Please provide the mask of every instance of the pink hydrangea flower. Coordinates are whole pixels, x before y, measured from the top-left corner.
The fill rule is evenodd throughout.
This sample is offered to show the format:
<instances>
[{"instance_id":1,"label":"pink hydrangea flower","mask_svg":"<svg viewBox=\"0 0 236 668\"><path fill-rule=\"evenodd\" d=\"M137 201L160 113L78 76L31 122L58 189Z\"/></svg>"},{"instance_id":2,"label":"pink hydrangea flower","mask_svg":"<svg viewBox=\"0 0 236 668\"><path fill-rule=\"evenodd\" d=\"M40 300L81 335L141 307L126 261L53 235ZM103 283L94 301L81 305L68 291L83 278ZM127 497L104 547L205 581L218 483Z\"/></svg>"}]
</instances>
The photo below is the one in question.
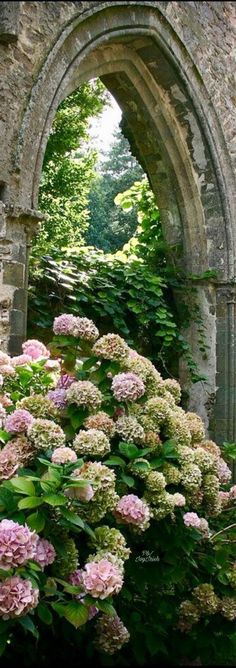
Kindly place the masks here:
<instances>
[{"instance_id":1,"label":"pink hydrangea flower","mask_svg":"<svg viewBox=\"0 0 236 668\"><path fill-rule=\"evenodd\" d=\"M189 526L199 529L201 525L201 520L197 514L197 513L192 512L188 512L183 515L183 518L185 526Z\"/></svg>"},{"instance_id":2,"label":"pink hydrangea flower","mask_svg":"<svg viewBox=\"0 0 236 668\"><path fill-rule=\"evenodd\" d=\"M77 499L84 502L89 502L93 497L95 493L91 485L89 483L81 487L68 487L65 491L66 496L73 499ZM73 478L73 473L72 476Z\"/></svg>"},{"instance_id":3,"label":"pink hydrangea flower","mask_svg":"<svg viewBox=\"0 0 236 668\"><path fill-rule=\"evenodd\" d=\"M131 348L129 348L129 356L133 358L139 357L139 355L136 350L135 350Z\"/></svg>"},{"instance_id":4,"label":"pink hydrangea flower","mask_svg":"<svg viewBox=\"0 0 236 668\"><path fill-rule=\"evenodd\" d=\"M36 553L34 559L42 568L43 569L47 566L53 563L56 557L56 553L54 547L48 540L44 539L39 539L36 545Z\"/></svg>"},{"instance_id":5,"label":"pink hydrangea flower","mask_svg":"<svg viewBox=\"0 0 236 668\"><path fill-rule=\"evenodd\" d=\"M86 564L83 574L83 584L86 592L96 598L104 599L111 595L116 594L121 590L123 583L122 573L118 567L107 559L104 558L97 562L90 562Z\"/></svg>"},{"instance_id":6,"label":"pink hydrangea flower","mask_svg":"<svg viewBox=\"0 0 236 668\"><path fill-rule=\"evenodd\" d=\"M123 645L127 643L130 639L130 635L127 629L117 614L110 616L104 614L99 616L98 620L96 624L96 646L98 650L103 652L108 655L113 655L117 652L122 649Z\"/></svg>"},{"instance_id":7,"label":"pink hydrangea flower","mask_svg":"<svg viewBox=\"0 0 236 668\"><path fill-rule=\"evenodd\" d=\"M33 361L32 360L31 356L27 354L23 354L18 356L12 357L11 362L14 367L19 366L26 365Z\"/></svg>"},{"instance_id":8,"label":"pink hydrangea flower","mask_svg":"<svg viewBox=\"0 0 236 668\"><path fill-rule=\"evenodd\" d=\"M2 387L4 380L3 376L0 372L0 387Z\"/></svg>"},{"instance_id":9,"label":"pink hydrangea flower","mask_svg":"<svg viewBox=\"0 0 236 668\"><path fill-rule=\"evenodd\" d=\"M9 396L6 394L2 394L4 395L0 395L0 399L1 405L5 408L9 407L13 405L13 403Z\"/></svg>"},{"instance_id":10,"label":"pink hydrangea flower","mask_svg":"<svg viewBox=\"0 0 236 668\"><path fill-rule=\"evenodd\" d=\"M232 475L232 473L226 462L221 458L218 458L216 462L218 477L221 483L224 484L228 483L231 479Z\"/></svg>"},{"instance_id":11,"label":"pink hydrangea flower","mask_svg":"<svg viewBox=\"0 0 236 668\"><path fill-rule=\"evenodd\" d=\"M30 356L31 360L37 360L43 357L44 357L48 358L50 354L45 345L41 342L37 340L33 339L28 339L22 346L23 353L29 356Z\"/></svg>"},{"instance_id":12,"label":"pink hydrangea flower","mask_svg":"<svg viewBox=\"0 0 236 668\"><path fill-rule=\"evenodd\" d=\"M19 457L18 454L9 442L9 443L4 446L0 452L0 481L10 479L16 472L20 465Z\"/></svg>"},{"instance_id":13,"label":"pink hydrangea flower","mask_svg":"<svg viewBox=\"0 0 236 668\"><path fill-rule=\"evenodd\" d=\"M9 355L8 354L1 351L0 352L0 366L11 364L11 359Z\"/></svg>"},{"instance_id":14,"label":"pink hydrangea flower","mask_svg":"<svg viewBox=\"0 0 236 668\"><path fill-rule=\"evenodd\" d=\"M77 457L76 453L71 449L73 448L61 446L63 447L56 448L53 452L51 458L52 462L56 464L60 464L73 463L77 461Z\"/></svg>"},{"instance_id":15,"label":"pink hydrangea flower","mask_svg":"<svg viewBox=\"0 0 236 668\"><path fill-rule=\"evenodd\" d=\"M186 500L184 496L185 495L183 495L179 493L175 493L173 496L174 500L174 505L177 507L181 507L185 505L186 504Z\"/></svg>"},{"instance_id":16,"label":"pink hydrangea flower","mask_svg":"<svg viewBox=\"0 0 236 668\"><path fill-rule=\"evenodd\" d=\"M60 363L58 360L54 360L48 359L45 364L44 367L45 370L49 372L51 371L56 372L56 371L60 371Z\"/></svg>"},{"instance_id":17,"label":"pink hydrangea flower","mask_svg":"<svg viewBox=\"0 0 236 668\"><path fill-rule=\"evenodd\" d=\"M0 568L4 570L8 570L11 568L23 565L30 559L34 559L36 553L36 549L38 538L37 534L33 531L33 532L26 526L21 525L11 520L4 519L0 523Z\"/></svg>"},{"instance_id":18,"label":"pink hydrangea flower","mask_svg":"<svg viewBox=\"0 0 236 668\"><path fill-rule=\"evenodd\" d=\"M229 491L230 499L235 500L236 498L236 485L235 485L231 487Z\"/></svg>"},{"instance_id":19,"label":"pink hydrangea flower","mask_svg":"<svg viewBox=\"0 0 236 668\"><path fill-rule=\"evenodd\" d=\"M199 528L200 526L201 521L197 513L192 512L188 512L183 515L184 524L187 526L191 526L195 528Z\"/></svg>"},{"instance_id":20,"label":"pink hydrangea flower","mask_svg":"<svg viewBox=\"0 0 236 668\"><path fill-rule=\"evenodd\" d=\"M0 428L2 429L5 422L6 416L6 411L3 405L2 404L1 402L0 405Z\"/></svg>"},{"instance_id":21,"label":"pink hydrangea flower","mask_svg":"<svg viewBox=\"0 0 236 668\"><path fill-rule=\"evenodd\" d=\"M148 506L146 502L142 501L139 497L133 494L129 494L121 497L116 506L113 512L114 515L119 522L127 524L131 524L136 526L143 530L147 528L150 518L150 511Z\"/></svg>"},{"instance_id":22,"label":"pink hydrangea flower","mask_svg":"<svg viewBox=\"0 0 236 668\"><path fill-rule=\"evenodd\" d=\"M1 375L4 376L14 376L16 375L16 371L14 367L10 364L5 364L0 367L1 369Z\"/></svg>"},{"instance_id":23,"label":"pink hydrangea flower","mask_svg":"<svg viewBox=\"0 0 236 668\"><path fill-rule=\"evenodd\" d=\"M230 492L219 491L219 496L222 506L223 507L227 507L230 501Z\"/></svg>"},{"instance_id":24,"label":"pink hydrangea flower","mask_svg":"<svg viewBox=\"0 0 236 668\"><path fill-rule=\"evenodd\" d=\"M143 395L145 391L145 386L143 382L139 376L134 373L131 372L127 373L120 373L114 376L112 383L111 388L115 397L119 401L135 401Z\"/></svg>"},{"instance_id":25,"label":"pink hydrangea flower","mask_svg":"<svg viewBox=\"0 0 236 668\"><path fill-rule=\"evenodd\" d=\"M62 314L54 319L53 326L53 331L55 335L74 335L74 330L76 326L76 317L71 314Z\"/></svg>"},{"instance_id":26,"label":"pink hydrangea flower","mask_svg":"<svg viewBox=\"0 0 236 668\"><path fill-rule=\"evenodd\" d=\"M5 423L5 427L7 431L11 433L15 433L26 432L29 427L33 424L34 418L29 411L22 409L17 409L8 416Z\"/></svg>"},{"instance_id":27,"label":"pink hydrangea flower","mask_svg":"<svg viewBox=\"0 0 236 668\"><path fill-rule=\"evenodd\" d=\"M93 342L98 338L99 334L99 332L93 321L85 317L76 317L76 324L74 330L74 336L88 341Z\"/></svg>"},{"instance_id":28,"label":"pink hydrangea flower","mask_svg":"<svg viewBox=\"0 0 236 668\"><path fill-rule=\"evenodd\" d=\"M83 573L82 569L78 569L69 575L69 581L72 585L76 586L80 586L83 585Z\"/></svg>"},{"instance_id":29,"label":"pink hydrangea flower","mask_svg":"<svg viewBox=\"0 0 236 668\"><path fill-rule=\"evenodd\" d=\"M49 391L46 396L49 399L54 403L56 407L60 409L64 409L67 405L66 390L62 388L57 388L57 389Z\"/></svg>"},{"instance_id":30,"label":"pink hydrangea flower","mask_svg":"<svg viewBox=\"0 0 236 668\"><path fill-rule=\"evenodd\" d=\"M89 502L93 497L95 493L91 485L89 484L88 484L83 487L78 487L77 490L77 498L82 501Z\"/></svg>"},{"instance_id":31,"label":"pink hydrangea flower","mask_svg":"<svg viewBox=\"0 0 236 668\"><path fill-rule=\"evenodd\" d=\"M75 381L76 383L76 379L75 377L68 374L62 374L57 383L57 388L62 389L68 389Z\"/></svg>"},{"instance_id":32,"label":"pink hydrangea flower","mask_svg":"<svg viewBox=\"0 0 236 668\"><path fill-rule=\"evenodd\" d=\"M199 529L202 534L204 538L208 538L209 536L209 526L208 522L205 518L201 518L200 521L200 525Z\"/></svg>"},{"instance_id":33,"label":"pink hydrangea flower","mask_svg":"<svg viewBox=\"0 0 236 668\"><path fill-rule=\"evenodd\" d=\"M117 407L115 410L114 414L114 418L115 420L119 418L120 417L125 416L125 409L121 407Z\"/></svg>"},{"instance_id":34,"label":"pink hydrangea flower","mask_svg":"<svg viewBox=\"0 0 236 668\"><path fill-rule=\"evenodd\" d=\"M4 580L0 585L0 616L5 620L22 616L26 614L38 605L39 594L39 590L33 588L31 581L23 579L16 575Z\"/></svg>"}]
</instances>

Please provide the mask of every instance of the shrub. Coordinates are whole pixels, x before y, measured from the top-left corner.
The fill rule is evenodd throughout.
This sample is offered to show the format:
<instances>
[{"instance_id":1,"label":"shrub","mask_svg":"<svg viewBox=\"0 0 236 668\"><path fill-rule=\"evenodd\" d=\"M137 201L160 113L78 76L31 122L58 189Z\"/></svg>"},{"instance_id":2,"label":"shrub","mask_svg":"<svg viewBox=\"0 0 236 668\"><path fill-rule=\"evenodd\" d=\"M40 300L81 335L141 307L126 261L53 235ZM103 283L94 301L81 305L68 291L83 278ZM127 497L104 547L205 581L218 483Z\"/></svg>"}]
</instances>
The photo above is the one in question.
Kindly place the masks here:
<instances>
[{"instance_id":1,"label":"shrub","mask_svg":"<svg viewBox=\"0 0 236 668\"><path fill-rule=\"evenodd\" d=\"M29 341L23 346L28 355L19 365L6 355L0 354L2 430L0 436L3 445L0 455L0 629L1 651L6 650L6 659L19 655L20 631L31 633L40 653L54 636L43 631L43 625L53 626L57 646L70 647L70 656L80 647L86 657L111 655L113 664L133 665L134 660L141 665L156 660L178 664L198 658L205 663L233 661L235 605L232 594L235 583L235 568L231 538L235 525L230 519L236 489L230 486L230 471L217 446L206 438L201 418L192 413L187 413L179 406L180 388L177 382L163 380L160 374L149 360L130 349L120 336L112 334L100 337L94 324L79 317L62 314L54 323L55 336L47 349L36 341ZM55 652L53 643L43 664L48 666ZM32 653L31 643L27 642L26 663ZM234 455L233 444L227 444L226 453ZM44 400L47 413L41 412Z\"/></svg>"}]
</instances>

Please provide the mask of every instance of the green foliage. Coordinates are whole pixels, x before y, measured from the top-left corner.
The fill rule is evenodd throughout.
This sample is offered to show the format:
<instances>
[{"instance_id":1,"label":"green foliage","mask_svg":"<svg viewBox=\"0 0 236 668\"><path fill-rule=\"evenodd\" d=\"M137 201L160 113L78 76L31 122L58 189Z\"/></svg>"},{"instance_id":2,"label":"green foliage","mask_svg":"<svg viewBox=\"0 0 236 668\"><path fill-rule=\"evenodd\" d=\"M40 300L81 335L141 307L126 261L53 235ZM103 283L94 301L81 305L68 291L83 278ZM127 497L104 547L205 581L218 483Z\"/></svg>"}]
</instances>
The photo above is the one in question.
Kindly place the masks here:
<instances>
[{"instance_id":1,"label":"green foliage","mask_svg":"<svg viewBox=\"0 0 236 668\"><path fill-rule=\"evenodd\" d=\"M62 102L55 117L45 154L39 204L42 210L46 212L46 218L34 243L31 264L29 312L30 332L42 337L42 329L46 338L53 316L64 310L80 313L96 319L103 333L112 329L127 337L130 345L136 345L139 351L148 355L173 375L178 375L178 358L184 356L193 381L198 381L200 377L183 333L193 318L198 321L199 335L199 348L203 356L208 355L204 337L204 327L194 301L194 289L168 258L168 249L163 236L157 203L141 168L131 154L128 143L119 129L109 153L105 156L95 178L96 153L88 148L88 124L91 117L99 114L107 100L103 84L98 80L82 86ZM193 302L192 310L186 303L186 292L192 293ZM82 246L85 238L87 243L95 245L97 249ZM110 254L98 250L113 251L123 246L123 250ZM176 354L175 361L171 353L174 344ZM52 308L48 310L48 299ZM191 277L197 281L200 277ZM89 218L90 224L86 234Z\"/></svg>"},{"instance_id":2,"label":"green foliage","mask_svg":"<svg viewBox=\"0 0 236 668\"><path fill-rule=\"evenodd\" d=\"M182 342L176 322L167 299L168 289L163 279L155 275L139 258L125 257L125 261L117 256L107 256L101 251L81 247L73 252L54 254L54 258L45 258L43 266L43 277L30 290L29 309L30 333L42 336L41 331L45 330L44 337L47 336L54 316L64 311L75 313L96 319L103 334L112 330L126 337L129 345L137 347L140 353L148 352L152 360L167 364L173 344L177 355L182 353ZM50 312L46 308L50 299Z\"/></svg>"},{"instance_id":3,"label":"green foliage","mask_svg":"<svg viewBox=\"0 0 236 668\"><path fill-rule=\"evenodd\" d=\"M215 516L209 513L210 535L204 538L195 528L186 527L183 521L183 512L195 510L201 515L208 515L203 501L198 509L189 498L183 507L176 507L160 521L151 520L150 528L139 534L130 526L121 525L122 533L132 553L125 566L125 584L116 600L115 609L111 597L104 600L85 595L82 602L80 598L82 590L80 585L72 585L62 573L54 570L54 564L44 569L33 559L15 569L0 571L0 580L15 574L30 581L40 592L40 602L36 609L21 618L0 621L0 652L4 653L5 666L17 664L20 656L22 666L41 664L47 668L54 662L70 656L71 663L78 661L78 654L87 664L92 658L96 664L100 659L94 644L94 623L88 623L90 606L95 606L100 612L112 617L117 611L130 633L130 642L118 654L101 660L106 665L183 665L183 661L190 663L199 657L203 665L233 665L235 649L235 625L221 614L221 608L213 614L207 613L185 633L178 628L179 607L183 601L191 599L193 588L204 583L211 583L219 600L227 599L233 606L235 528L234 511L231 505ZM88 479L74 480L73 471L87 461L100 459L90 453L73 463L60 465L51 463L52 448L50 443L40 454L36 448L34 460L28 467L20 467L10 480L2 481L0 487L0 519L7 518L29 527L51 542L59 556L70 563L71 556L68 552L68 537L78 545L80 566L87 562L89 554L96 550L96 529L101 522L86 523L86 509L96 504L83 503L77 498L68 497L68 492L88 484ZM137 445L131 441L121 441L117 433L111 439L111 454L101 462L114 470L119 495L134 494L142 499L146 489L146 475L159 470L164 472L166 466L174 463L178 468L180 448L175 439L166 439L164 424L156 425L160 438L157 456L146 446L145 439ZM50 345L51 354L61 359L61 371L73 373L75 379L84 379L94 383L103 393L102 409L116 422L117 408L130 415L135 405L115 401L111 388L112 377L123 370L124 361L103 360L95 357L88 342L72 336L55 336ZM66 434L70 430L67 444L73 444L73 439L83 426L88 413L74 404L60 411L56 420ZM17 369L14 384L21 383L22 371L32 369L37 381L30 379L33 387L44 396L47 392L43 370L45 359ZM225 442L224 451L228 459L235 458L235 444ZM114 527L114 518L109 508L102 524ZM179 490L179 485L167 482L167 492L171 495ZM3 389L13 397L15 386L11 389L5 377ZM29 396L29 386L20 384L20 396ZM145 410L145 403L149 396L144 393L143 404L137 403L136 408ZM196 452L196 443L189 442L193 457ZM73 349L73 369L69 353ZM231 485L223 485L223 491L227 491ZM156 505L163 503L161 495ZM2 430L3 442L7 441ZM172 412L178 411L176 404Z\"/></svg>"},{"instance_id":4,"label":"green foliage","mask_svg":"<svg viewBox=\"0 0 236 668\"><path fill-rule=\"evenodd\" d=\"M88 225L89 214L88 209L88 198L90 187L90 182L93 178L96 161L96 152L88 148L88 129L90 118L99 115L107 101L107 95L104 87L100 80L84 84L61 103L55 116L45 153L39 197L39 207L45 214L45 220L41 225L40 231L34 241L31 261L32 267L32 272L37 270L39 259L42 254L49 253L54 249L82 242Z\"/></svg>"},{"instance_id":5,"label":"green foliage","mask_svg":"<svg viewBox=\"0 0 236 668\"><path fill-rule=\"evenodd\" d=\"M184 328L189 326L194 311L195 318L200 317L193 301L192 311L185 303L186 293L195 291L168 260L166 244L163 237L158 206L145 176L140 182L135 182L129 190L116 196L116 208L135 212L137 228L136 233L123 249L111 255L90 247L79 247L58 252L42 260L40 278L35 277L30 288L29 309L30 334L47 338L54 316L64 311L74 312L97 320L102 333L109 331L119 332L127 338L129 345L136 346L140 353L146 354L164 370L178 376L178 358L184 355L193 381L198 381L200 378L188 344L183 335ZM203 336L201 331L200 344L205 353ZM176 306L175 292L177 289L179 298ZM175 349L175 360L172 354L173 345ZM47 307L50 300L50 313Z\"/></svg>"},{"instance_id":6,"label":"green foliage","mask_svg":"<svg viewBox=\"0 0 236 668\"><path fill-rule=\"evenodd\" d=\"M114 135L114 141L110 148L108 153L103 156L95 177L91 184L89 196L89 226L85 236L85 240L86 244L94 246L106 252L114 252L122 247L134 234L137 226L137 220L136 207L126 213L120 208L116 207L114 201L116 196L121 192L130 188L135 180L142 178L143 174L143 170L136 160L131 154L128 141L119 128Z\"/></svg>"},{"instance_id":7,"label":"green foliage","mask_svg":"<svg viewBox=\"0 0 236 668\"><path fill-rule=\"evenodd\" d=\"M227 461L235 460L236 458L236 443L224 442L222 447L224 456Z\"/></svg>"},{"instance_id":8,"label":"green foliage","mask_svg":"<svg viewBox=\"0 0 236 668\"><path fill-rule=\"evenodd\" d=\"M44 366L45 364L45 360L38 360L29 365L17 367L17 374L14 376L8 376L5 382L5 390L10 393L13 401L16 402L25 396L29 396L33 393L37 394L42 390L42 386L45 390L49 390L53 386L54 380L51 374L45 370ZM0 435L0 441L1 439L1 433Z\"/></svg>"},{"instance_id":9,"label":"green foliage","mask_svg":"<svg viewBox=\"0 0 236 668\"><path fill-rule=\"evenodd\" d=\"M173 271L168 264L168 247L164 239L160 218L160 214L155 196L150 187L147 177L143 176L142 180L134 181L130 188L125 191L120 192L115 199L115 203L118 208L121 208L126 215L133 211L136 212L138 226L135 233L129 241L124 247L123 251L128 255L134 255L143 259L148 266L150 270L159 274L165 272L170 275Z\"/></svg>"}]
</instances>

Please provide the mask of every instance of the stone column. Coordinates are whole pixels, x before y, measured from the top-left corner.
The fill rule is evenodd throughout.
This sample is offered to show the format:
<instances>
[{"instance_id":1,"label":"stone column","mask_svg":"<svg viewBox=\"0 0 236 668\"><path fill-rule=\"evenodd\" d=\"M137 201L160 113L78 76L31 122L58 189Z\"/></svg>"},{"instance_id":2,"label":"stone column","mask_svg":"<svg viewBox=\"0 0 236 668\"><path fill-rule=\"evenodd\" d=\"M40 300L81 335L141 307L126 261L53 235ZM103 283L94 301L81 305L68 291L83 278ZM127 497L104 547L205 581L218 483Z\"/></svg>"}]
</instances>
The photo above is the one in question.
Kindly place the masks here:
<instances>
[{"instance_id":1,"label":"stone column","mask_svg":"<svg viewBox=\"0 0 236 668\"><path fill-rule=\"evenodd\" d=\"M198 325L194 320L188 332L182 332L189 342L193 357L197 363L200 374L207 377L207 382L201 382L191 385L185 363L181 361L180 372L182 385L189 391L188 409L195 411L203 418L209 434L217 443L221 444L225 441L236 442L236 307L236 282L232 281L227 282L210 279L191 283L194 290L193 302L198 303L200 319ZM188 297L189 291L186 285L186 296L191 309L191 301ZM201 341L199 346L199 333ZM201 332L201 322L203 327Z\"/></svg>"},{"instance_id":2,"label":"stone column","mask_svg":"<svg viewBox=\"0 0 236 668\"><path fill-rule=\"evenodd\" d=\"M231 281L227 283L223 283L217 286L216 301L217 333L216 343L217 367L216 386L217 384L216 402L212 427L216 441L220 443L224 441L236 442L236 352L235 348L236 344L236 282Z\"/></svg>"},{"instance_id":3,"label":"stone column","mask_svg":"<svg viewBox=\"0 0 236 668\"><path fill-rule=\"evenodd\" d=\"M27 312L27 286L28 278L27 274L28 254L28 250L31 236L35 233L38 222L43 219L43 215L37 211L20 209L0 202L0 320L0 348L12 354L18 354L21 349L21 345L25 337L26 332Z\"/></svg>"}]
</instances>

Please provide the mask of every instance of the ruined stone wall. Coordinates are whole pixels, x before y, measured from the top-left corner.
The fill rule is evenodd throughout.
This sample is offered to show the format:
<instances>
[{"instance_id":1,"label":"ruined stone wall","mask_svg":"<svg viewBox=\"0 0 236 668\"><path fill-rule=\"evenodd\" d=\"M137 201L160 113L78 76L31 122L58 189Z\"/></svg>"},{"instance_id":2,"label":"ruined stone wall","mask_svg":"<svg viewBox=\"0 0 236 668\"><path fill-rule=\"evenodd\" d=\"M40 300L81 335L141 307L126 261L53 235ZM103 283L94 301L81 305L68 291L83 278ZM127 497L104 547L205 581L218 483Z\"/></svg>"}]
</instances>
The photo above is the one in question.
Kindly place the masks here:
<instances>
[{"instance_id":1,"label":"ruined stone wall","mask_svg":"<svg viewBox=\"0 0 236 668\"><path fill-rule=\"evenodd\" d=\"M122 107L125 131L135 152L139 157L158 196L165 235L174 261L176 244L182 247L180 262L188 271L199 274L210 269L217 269L217 279L202 280L199 289L199 302L205 322L209 345L208 360L203 360L198 348L196 327L191 328L190 340L203 373L208 372L209 388L197 385L191 395L191 407L199 409L206 421L211 413L213 429L220 440L236 438L235 333L235 218L235 33L236 19L234 2L121 2L1 2L0 7L0 248L1 254L0 277L0 336L3 346L16 353L25 334L27 301L27 267L30 238L40 217L37 207L37 197L43 154L55 111L60 101L83 81L92 76L100 76ZM216 410L212 413L216 395L217 399Z\"/></svg>"},{"instance_id":2,"label":"ruined stone wall","mask_svg":"<svg viewBox=\"0 0 236 668\"><path fill-rule=\"evenodd\" d=\"M91 10L107 6L112 10L112 6L121 4L134 8L141 3L132 2L2 2L0 8L0 31L1 55L0 64L1 86L1 139L4 143L4 149L1 153L1 174L7 178L9 174L9 160L14 162L14 148L31 90L39 74L45 60L64 27L76 16L82 15ZM142 5L156 7L167 19L174 32L191 56L193 64L199 72L199 78L205 84L219 119L221 127L231 158L235 160L236 149L235 140L235 50L236 8L234 2L201 2L184 1L182 2L141 2Z\"/></svg>"}]
</instances>

